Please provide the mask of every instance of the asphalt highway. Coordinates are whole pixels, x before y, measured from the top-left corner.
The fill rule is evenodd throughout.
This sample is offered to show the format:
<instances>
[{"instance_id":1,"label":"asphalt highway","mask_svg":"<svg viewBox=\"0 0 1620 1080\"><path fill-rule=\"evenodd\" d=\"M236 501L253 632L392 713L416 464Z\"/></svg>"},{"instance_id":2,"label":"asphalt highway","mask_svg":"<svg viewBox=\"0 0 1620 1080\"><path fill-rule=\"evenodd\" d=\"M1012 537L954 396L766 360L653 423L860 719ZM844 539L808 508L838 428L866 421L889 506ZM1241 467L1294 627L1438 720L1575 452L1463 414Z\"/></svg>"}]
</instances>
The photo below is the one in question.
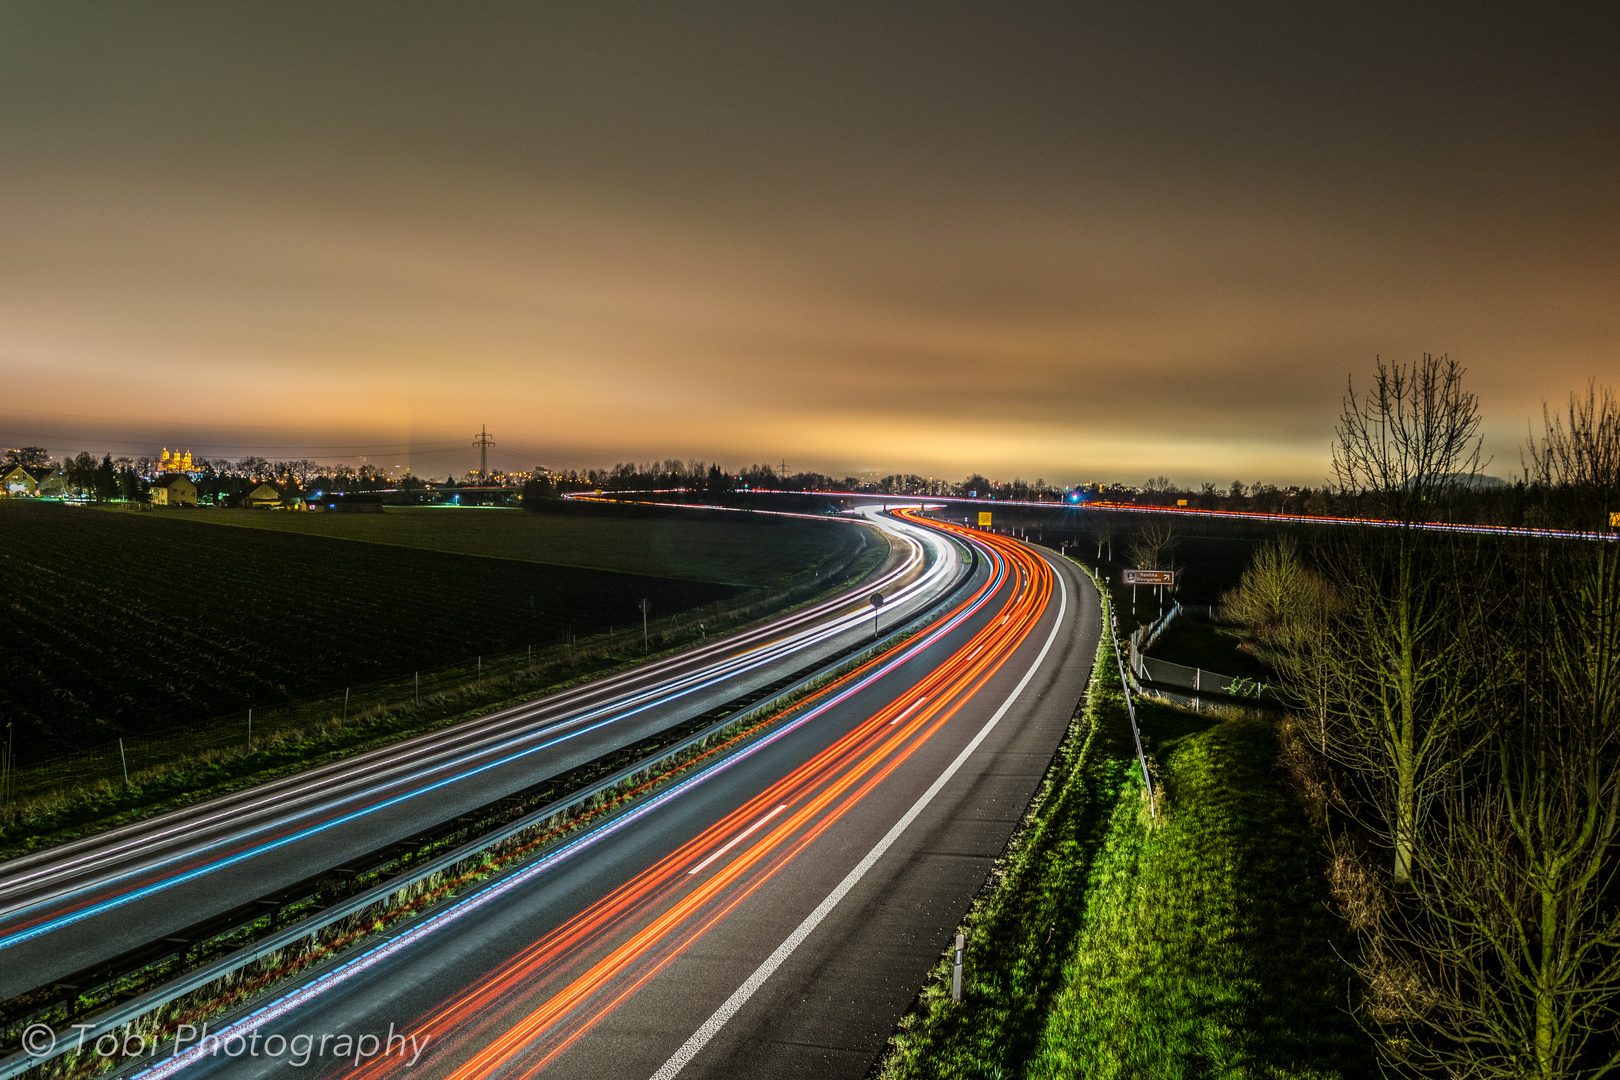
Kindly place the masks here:
<instances>
[{"instance_id":1,"label":"asphalt highway","mask_svg":"<svg viewBox=\"0 0 1620 1080\"><path fill-rule=\"evenodd\" d=\"M1007 538L932 525L981 546L990 577L925 634L854 673L771 735L638 802L543 854L299 977L246 1016L216 1020L210 1035L140 1074L152 1080L174 1075L408 1077L861 1077L937 959L1029 803L1084 689L1101 629L1097 593L1073 565Z\"/></svg>"},{"instance_id":2,"label":"asphalt highway","mask_svg":"<svg viewBox=\"0 0 1620 1080\"><path fill-rule=\"evenodd\" d=\"M869 593L885 593L884 622L891 626L939 602L964 572L958 550L930 531L873 512L868 517L890 540L892 556L876 576L847 593L748 631L486 717L29 857L0 863L0 1000L22 993L405 837L692 718L828 656L873 633Z\"/></svg>"}]
</instances>

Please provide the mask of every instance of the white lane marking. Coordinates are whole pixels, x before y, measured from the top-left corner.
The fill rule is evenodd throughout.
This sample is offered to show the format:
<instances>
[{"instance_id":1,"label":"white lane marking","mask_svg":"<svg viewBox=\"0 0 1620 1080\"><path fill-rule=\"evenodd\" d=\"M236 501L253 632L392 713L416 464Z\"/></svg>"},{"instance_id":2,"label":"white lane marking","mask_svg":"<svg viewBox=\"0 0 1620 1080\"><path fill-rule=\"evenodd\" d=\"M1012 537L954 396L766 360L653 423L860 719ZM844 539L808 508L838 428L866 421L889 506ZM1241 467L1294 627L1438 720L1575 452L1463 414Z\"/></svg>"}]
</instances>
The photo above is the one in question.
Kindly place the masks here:
<instances>
[{"instance_id":1,"label":"white lane marking","mask_svg":"<svg viewBox=\"0 0 1620 1080\"><path fill-rule=\"evenodd\" d=\"M906 716L928 700L927 696L919 699L906 709L898 716L890 722L890 726L897 724Z\"/></svg>"},{"instance_id":2,"label":"white lane marking","mask_svg":"<svg viewBox=\"0 0 1620 1080\"><path fill-rule=\"evenodd\" d=\"M1060 608L1052 629L1037 658L1008 697L970 742L906 813L822 902L653 1076L650 1080L672 1080L722 1028L853 888L927 806L985 739L1018 698L1043 663L1063 624L1067 605L1067 590L1059 574Z\"/></svg>"},{"instance_id":3,"label":"white lane marking","mask_svg":"<svg viewBox=\"0 0 1620 1080\"><path fill-rule=\"evenodd\" d=\"M782 804L757 821L735 837L729 842L686 872L690 875L695 875L708 866L773 818L786 809L786 804Z\"/></svg>"}]
</instances>

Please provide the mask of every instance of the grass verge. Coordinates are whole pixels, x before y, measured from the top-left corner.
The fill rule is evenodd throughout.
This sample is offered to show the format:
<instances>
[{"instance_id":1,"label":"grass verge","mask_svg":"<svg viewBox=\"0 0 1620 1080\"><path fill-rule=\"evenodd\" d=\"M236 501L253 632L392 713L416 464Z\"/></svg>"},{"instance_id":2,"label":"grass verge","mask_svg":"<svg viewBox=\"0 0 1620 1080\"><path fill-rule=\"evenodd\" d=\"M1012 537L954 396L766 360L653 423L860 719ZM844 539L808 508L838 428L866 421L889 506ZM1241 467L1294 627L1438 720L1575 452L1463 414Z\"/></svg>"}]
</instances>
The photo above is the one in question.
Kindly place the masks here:
<instances>
[{"instance_id":1,"label":"grass verge","mask_svg":"<svg viewBox=\"0 0 1620 1080\"><path fill-rule=\"evenodd\" d=\"M1216 719L1142 702L1137 713L1165 793L1157 822L1149 820L1111 647L1104 638L1084 706L1021 833L964 924L969 940L963 1002L950 1002L948 960L942 959L875 1071L884 1080L968 1078L1324 1078L1370 1075L1375 1071L1369 1047L1345 1009L1351 974L1334 949L1338 929L1326 908L1315 840L1302 810L1277 787L1277 737L1266 721Z\"/></svg>"}]
</instances>

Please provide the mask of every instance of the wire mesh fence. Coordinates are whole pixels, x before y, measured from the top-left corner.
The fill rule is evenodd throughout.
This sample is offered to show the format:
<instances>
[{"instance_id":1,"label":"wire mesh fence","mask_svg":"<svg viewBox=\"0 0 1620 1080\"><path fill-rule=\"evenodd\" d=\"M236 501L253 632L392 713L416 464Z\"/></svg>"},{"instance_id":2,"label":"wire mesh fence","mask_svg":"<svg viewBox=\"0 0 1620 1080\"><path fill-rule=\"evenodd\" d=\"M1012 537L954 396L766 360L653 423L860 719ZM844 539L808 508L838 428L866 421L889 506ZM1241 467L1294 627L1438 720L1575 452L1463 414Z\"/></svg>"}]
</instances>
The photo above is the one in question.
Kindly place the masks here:
<instances>
[{"instance_id":1,"label":"wire mesh fence","mask_svg":"<svg viewBox=\"0 0 1620 1080\"><path fill-rule=\"evenodd\" d=\"M1242 699L1273 699L1274 693L1267 684L1239 676L1231 676L1141 655L1137 657L1139 669L1136 675L1151 682L1201 693L1216 693Z\"/></svg>"},{"instance_id":2,"label":"wire mesh fence","mask_svg":"<svg viewBox=\"0 0 1620 1080\"><path fill-rule=\"evenodd\" d=\"M1242 676L1232 676L1196 667L1178 664L1148 656L1147 652L1179 618L1196 614L1197 610L1177 603L1161 618L1133 633L1129 645L1131 673L1138 679L1165 686L1250 700L1276 700L1275 691L1265 683ZM1202 612L1207 618L1211 609L1205 607Z\"/></svg>"}]
</instances>

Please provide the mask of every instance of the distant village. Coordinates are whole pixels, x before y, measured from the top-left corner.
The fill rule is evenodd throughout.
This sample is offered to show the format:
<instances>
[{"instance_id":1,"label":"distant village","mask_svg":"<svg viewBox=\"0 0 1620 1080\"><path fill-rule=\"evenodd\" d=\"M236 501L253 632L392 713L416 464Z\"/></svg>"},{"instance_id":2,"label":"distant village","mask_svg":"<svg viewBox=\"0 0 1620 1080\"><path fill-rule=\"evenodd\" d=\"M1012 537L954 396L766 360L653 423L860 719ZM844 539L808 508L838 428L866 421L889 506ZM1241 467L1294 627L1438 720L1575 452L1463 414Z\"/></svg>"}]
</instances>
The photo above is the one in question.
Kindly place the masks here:
<instances>
[{"instance_id":1,"label":"distant village","mask_svg":"<svg viewBox=\"0 0 1620 1080\"><path fill-rule=\"evenodd\" d=\"M43 447L5 448L0 466L0 495L17 498L40 498L99 503L121 503L133 508L214 506L237 508L309 511L382 509L384 493L400 497L391 501L422 503L468 500L496 504L516 502L533 474L469 473L459 480L452 476L440 481L418 478L408 472L396 476L372 466L323 465L307 459L276 461L250 456L235 460L197 457L191 451L162 448L156 456L135 458L105 454L99 459L87 452L55 461Z\"/></svg>"}]
</instances>

